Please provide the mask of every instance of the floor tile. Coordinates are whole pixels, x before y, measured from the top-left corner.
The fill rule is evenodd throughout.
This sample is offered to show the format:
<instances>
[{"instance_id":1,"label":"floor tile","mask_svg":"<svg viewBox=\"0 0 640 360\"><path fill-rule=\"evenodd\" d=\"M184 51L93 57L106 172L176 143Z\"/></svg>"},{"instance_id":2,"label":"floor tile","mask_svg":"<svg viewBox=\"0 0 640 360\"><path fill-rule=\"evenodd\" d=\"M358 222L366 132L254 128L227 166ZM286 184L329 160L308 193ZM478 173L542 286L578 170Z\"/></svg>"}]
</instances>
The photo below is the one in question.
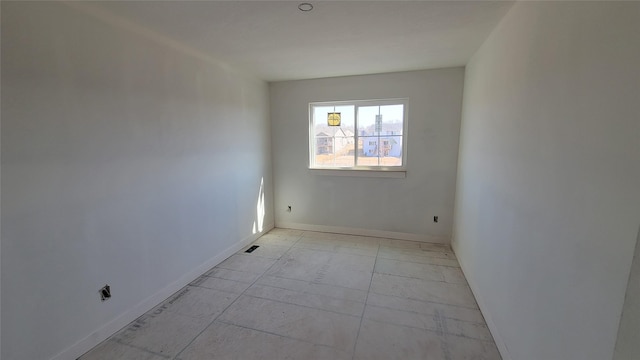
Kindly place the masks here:
<instances>
[{"instance_id":1,"label":"floor tile","mask_svg":"<svg viewBox=\"0 0 640 360\"><path fill-rule=\"evenodd\" d=\"M353 349L359 326L360 318L321 310L243 295L219 317L218 321L297 339L320 345L328 346L346 351Z\"/></svg>"},{"instance_id":2,"label":"floor tile","mask_svg":"<svg viewBox=\"0 0 640 360\"><path fill-rule=\"evenodd\" d=\"M422 249L420 248L416 249L396 248L392 247L380 246L380 253L383 255L400 254L414 256L422 256L432 258L456 260L454 253L450 251L445 251Z\"/></svg>"},{"instance_id":3,"label":"floor tile","mask_svg":"<svg viewBox=\"0 0 640 360\"><path fill-rule=\"evenodd\" d=\"M211 289L229 292L237 294L241 293L245 290L251 285L250 283L242 282L207 276L202 276L191 283L192 286L196 286Z\"/></svg>"},{"instance_id":4,"label":"floor tile","mask_svg":"<svg viewBox=\"0 0 640 360\"><path fill-rule=\"evenodd\" d=\"M302 237L295 245L295 247L311 249L328 251L340 253L340 252L350 254L375 257L377 255L378 249L377 245L371 244L362 244L339 240L333 240L309 238Z\"/></svg>"},{"instance_id":5,"label":"floor tile","mask_svg":"<svg viewBox=\"0 0 640 360\"><path fill-rule=\"evenodd\" d=\"M371 360L411 359L448 360L443 351L440 337L438 337L436 333L407 327L384 323L377 322L367 319L363 319L355 350L354 359Z\"/></svg>"},{"instance_id":6,"label":"floor tile","mask_svg":"<svg viewBox=\"0 0 640 360\"><path fill-rule=\"evenodd\" d=\"M208 328L197 339L179 355L178 360L227 359L247 360L256 359L329 359L344 360L351 359L351 353L345 351L301 341L230 324L215 322Z\"/></svg>"},{"instance_id":7,"label":"floor tile","mask_svg":"<svg viewBox=\"0 0 640 360\"><path fill-rule=\"evenodd\" d=\"M435 249L448 250L449 246L448 245L431 243L416 241L405 240L389 239L380 239L380 246L397 248L404 249L426 249L431 248Z\"/></svg>"},{"instance_id":8,"label":"floor tile","mask_svg":"<svg viewBox=\"0 0 640 360\"><path fill-rule=\"evenodd\" d=\"M259 278L261 274L257 273L243 271L233 270L216 267L206 273L206 276L235 281L242 282L250 284L254 282Z\"/></svg>"},{"instance_id":9,"label":"floor tile","mask_svg":"<svg viewBox=\"0 0 640 360\"><path fill-rule=\"evenodd\" d=\"M135 348L128 345L122 344L112 340L109 340L104 342L79 358L78 360L111 360L116 359L139 360L166 360L168 357L161 356L150 352Z\"/></svg>"},{"instance_id":10,"label":"floor tile","mask_svg":"<svg viewBox=\"0 0 640 360\"><path fill-rule=\"evenodd\" d=\"M263 273L273 265L277 260L254 256L250 254L239 253L241 254L236 254L230 257L218 265L217 267L232 270L251 272L259 274Z\"/></svg>"},{"instance_id":11,"label":"floor tile","mask_svg":"<svg viewBox=\"0 0 640 360\"><path fill-rule=\"evenodd\" d=\"M450 283L467 284L467 281L463 274L461 269L456 267L442 266L437 266L440 272L444 275L445 281Z\"/></svg>"},{"instance_id":12,"label":"floor tile","mask_svg":"<svg viewBox=\"0 0 640 360\"><path fill-rule=\"evenodd\" d=\"M208 319L200 319L168 311L164 311L157 315L145 315L134 322L113 337L114 340L123 344L131 345L143 350L171 357L175 356L191 342L201 331L205 329L210 322Z\"/></svg>"},{"instance_id":13,"label":"floor tile","mask_svg":"<svg viewBox=\"0 0 640 360\"><path fill-rule=\"evenodd\" d=\"M325 310L355 316L361 316L364 309L364 302L360 302L336 298L329 295L332 293L327 291L327 295L312 294L257 284L253 284L245 293L246 295L268 299L299 305L311 307L322 310Z\"/></svg>"},{"instance_id":14,"label":"floor tile","mask_svg":"<svg viewBox=\"0 0 640 360\"><path fill-rule=\"evenodd\" d=\"M294 248L282 257L266 274L269 275L318 283L328 284L363 290L367 290L369 287L371 276L375 262L375 258L350 254L340 253L335 253L308 249Z\"/></svg>"},{"instance_id":15,"label":"floor tile","mask_svg":"<svg viewBox=\"0 0 640 360\"><path fill-rule=\"evenodd\" d=\"M371 288L372 293L402 297L410 299L434 302L477 308L475 300L468 286L461 284L453 284L442 282L424 280L374 273Z\"/></svg>"},{"instance_id":16,"label":"floor tile","mask_svg":"<svg viewBox=\"0 0 640 360\"><path fill-rule=\"evenodd\" d=\"M471 308L431 302L415 300L394 296L383 295L374 293L370 293L367 299L367 305L371 305L400 310L433 316L439 313L451 319L455 319L473 323L485 324L483 317L478 308Z\"/></svg>"},{"instance_id":17,"label":"floor tile","mask_svg":"<svg viewBox=\"0 0 640 360\"><path fill-rule=\"evenodd\" d=\"M429 264L415 263L381 258L376 261L374 273L386 274L407 277L438 281L445 281L445 277L440 268L435 265Z\"/></svg>"},{"instance_id":18,"label":"floor tile","mask_svg":"<svg viewBox=\"0 0 640 360\"><path fill-rule=\"evenodd\" d=\"M471 338L479 340L492 341L491 335L486 325L479 323L472 323L445 317L442 313L438 311L434 314L423 314L401 310L380 307L367 305L364 315L364 318L387 323L427 330L439 331L450 335L454 335Z\"/></svg>"},{"instance_id":19,"label":"floor tile","mask_svg":"<svg viewBox=\"0 0 640 360\"><path fill-rule=\"evenodd\" d=\"M435 252L427 252L419 250L396 249L383 247L381 246L378 253L378 258L382 258L410 262L430 264L455 267L459 267L458 261L454 258L448 258L449 255L430 256L437 253Z\"/></svg>"},{"instance_id":20,"label":"floor tile","mask_svg":"<svg viewBox=\"0 0 640 360\"><path fill-rule=\"evenodd\" d=\"M171 298L155 309L163 308L168 311L182 315L205 320L210 322L217 316L239 296L239 294L234 294L226 291L222 291L193 286L189 286L172 298Z\"/></svg>"},{"instance_id":21,"label":"floor tile","mask_svg":"<svg viewBox=\"0 0 640 360\"><path fill-rule=\"evenodd\" d=\"M329 296L336 298L364 303L367 298L367 291L316 283L300 280L283 278L266 275L259 279L256 283L277 288L291 290L308 294L313 294Z\"/></svg>"},{"instance_id":22,"label":"floor tile","mask_svg":"<svg viewBox=\"0 0 640 360\"><path fill-rule=\"evenodd\" d=\"M498 350L493 341L483 341L455 336L445 336L443 341L441 343L446 356L444 360L502 360Z\"/></svg>"},{"instance_id":23,"label":"floor tile","mask_svg":"<svg viewBox=\"0 0 640 360\"><path fill-rule=\"evenodd\" d=\"M336 242L350 246L375 247L379 246L380 239L371 237L351 235L340 234L336 234L318 233L309 232L302 235L301 239L318 240L325 240L329 242Z\"/></svg>"},{"instance_id":24,"label":"floor tile","mask_svg":"<svg viewBox=\"0 0 640 360\"><path fill-rule=\"evenodd\" d=\"M268 232L269 235L290 236L300 236L305 232L301 230L300 230L281 228L275 228Z\"/></svg>"}]
</instances>

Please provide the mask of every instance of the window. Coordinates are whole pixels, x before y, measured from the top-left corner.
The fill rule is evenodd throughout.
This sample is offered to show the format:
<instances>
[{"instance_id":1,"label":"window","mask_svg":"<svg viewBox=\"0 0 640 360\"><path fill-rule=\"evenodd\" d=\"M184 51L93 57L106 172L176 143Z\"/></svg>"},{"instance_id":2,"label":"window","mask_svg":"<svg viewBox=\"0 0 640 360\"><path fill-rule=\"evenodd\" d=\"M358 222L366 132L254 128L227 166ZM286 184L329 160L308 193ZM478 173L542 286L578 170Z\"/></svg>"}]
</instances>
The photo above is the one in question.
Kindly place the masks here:
<instances>
[{"instance_id":1,"label":"window","mask_svg":"<svg viewBox=\"0 0 640 360\"><path fill-rule=\"evenodd\" d=\"M407 125L406 117L408 104L407 99L389 99L385 100L375 100L311 103L309 107L310 115L310 169L317 169L395 171L404 170L406 165L406 141L405 137Z\"/></svg>"}]
</instances>

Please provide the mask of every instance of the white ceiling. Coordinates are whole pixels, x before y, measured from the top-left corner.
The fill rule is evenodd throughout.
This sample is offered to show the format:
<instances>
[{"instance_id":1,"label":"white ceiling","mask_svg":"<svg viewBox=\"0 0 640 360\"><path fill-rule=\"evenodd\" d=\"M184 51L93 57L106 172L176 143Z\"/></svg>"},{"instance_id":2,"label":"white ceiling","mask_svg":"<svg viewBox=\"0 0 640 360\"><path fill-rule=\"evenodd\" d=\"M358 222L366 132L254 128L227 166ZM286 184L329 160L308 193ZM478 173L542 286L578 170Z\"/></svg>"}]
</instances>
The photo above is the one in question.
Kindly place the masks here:
<instances>
[{"instance_id":1,"label":"white ceiling","mask_svg":"<svg viewBox=\"0 0 640 360\"><path fill-rule=\"evenodd\" d=\"M326 1L303 0L299 1L135 1L90 3L101 9L102 13L126 23L133 24L144 32L190 50L252 73L267 81L315 78L447 67L464 65L512 5L512 1ZM309 12L298 11L298 4L304 1L311 2L315 8Z\"/></svg>"}]
</instances>

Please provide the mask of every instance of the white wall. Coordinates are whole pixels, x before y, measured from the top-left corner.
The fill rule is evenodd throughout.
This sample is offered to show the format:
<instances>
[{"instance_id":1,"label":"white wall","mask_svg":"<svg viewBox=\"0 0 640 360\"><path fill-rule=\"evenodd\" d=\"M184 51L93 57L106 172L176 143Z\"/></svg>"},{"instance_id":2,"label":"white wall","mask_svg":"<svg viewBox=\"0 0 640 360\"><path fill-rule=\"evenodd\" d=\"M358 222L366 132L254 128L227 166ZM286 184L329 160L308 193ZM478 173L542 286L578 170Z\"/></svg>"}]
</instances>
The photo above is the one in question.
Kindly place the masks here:
<instances>
[{"instance_id":1,"label":"white wall","mask_svg":"<svg viewBox=\"0 0 640 360\"><path fill-rule=\"evenodd\" d=\"M386 235L412 239L449 242L451 236L458 140L464 71L461 67L435 70L270 83L275 204L276 226L348 232L360 234ZM373 99L382 98L409 98L407 145L407 178L381 178L320 175L308 169L309 102L320 101ZM436 225L431 219L437 214L440 220ZM286 212L287 205L292 205L292 212Z\"/></svg>"},{"instance_id":2,"label":"white wall","mask_svg":"<svg viewBox=\"0 0 640 360\"><path fill-rule=\"evenodd\" d=\"M266 192L265 230L273 223L267 84L153 33L106 14L84 12L92 5L82 4L2 2L2 270L2 360L74 358L158 302L254 237L252 224L258 219L256 209L262 178ZM107 283L112 286L113 298L101 304L97 290Z\"/></svg>"},{"instance_id":3,"label":"white wall","mask_svg":"<svg viewBox=\"0 0 640 360\"><path fill-rule=\"evenodd\" d=\"M466 68L453 247L505 359L611 359L640 220L640 66L640 3L604 2L517 2L474 56Z\"/></svg>"},{"instance_id":4,"label":"white wall","mask_svg":"<svg viewBox=\"0 0 640 360\"><path fill-rule=\"evenodd\" d=\"M625 300L616 343L614 356L614 360L623 360L632 359L640 354L640 319L640 230L636 242L634 256L626 292Z\"/></svg>"}]
</instances>

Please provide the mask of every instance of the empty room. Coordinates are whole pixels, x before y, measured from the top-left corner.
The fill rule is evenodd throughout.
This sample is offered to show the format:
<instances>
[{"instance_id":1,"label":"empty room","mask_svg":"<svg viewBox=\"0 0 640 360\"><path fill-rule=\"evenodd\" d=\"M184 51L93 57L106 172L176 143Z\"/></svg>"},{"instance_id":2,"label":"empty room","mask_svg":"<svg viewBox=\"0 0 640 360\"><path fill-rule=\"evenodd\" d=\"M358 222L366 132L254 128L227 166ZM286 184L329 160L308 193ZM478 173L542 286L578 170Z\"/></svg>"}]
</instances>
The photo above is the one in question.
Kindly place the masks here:
<instances>
[{"instance_id":1,"label":"empty room","mask_svg":"<svg viewBox=\"0 0 640 360\"><path fill-rule=\"evenodd\" d=\"M4 360L397 359L464 360L640 360L640 122L640 1L0 1L0 75L0 358Z\"/></svg>"}]
</instances>

